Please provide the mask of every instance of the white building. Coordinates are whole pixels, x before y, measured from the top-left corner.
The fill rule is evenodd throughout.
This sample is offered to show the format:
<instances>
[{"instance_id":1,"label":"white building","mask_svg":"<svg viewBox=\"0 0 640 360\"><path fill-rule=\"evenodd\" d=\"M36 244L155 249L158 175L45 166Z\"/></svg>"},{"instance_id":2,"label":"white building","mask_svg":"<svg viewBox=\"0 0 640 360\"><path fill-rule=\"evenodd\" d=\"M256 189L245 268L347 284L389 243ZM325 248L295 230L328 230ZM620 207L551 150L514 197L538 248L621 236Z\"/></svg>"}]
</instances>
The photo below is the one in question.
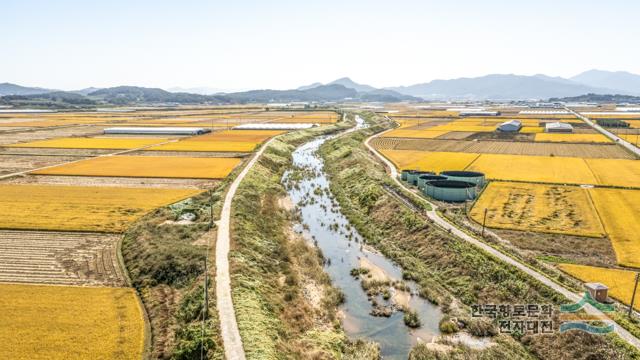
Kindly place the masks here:
<instances>
[{"instance_id":1,"label":"white building","mask_svg":"<svg viewBox=\"0 0 640 360\"><path fill-rule=\"evenodd\" d=\"M546 123L545 128L545 132L550 133L570 133L573 131L573 127L571 124L567 123L556 122L552 122L550 123Z\"/></svg>"},{"instance_id":2,"label":"white building","mask_svg":"<svg viewBox=\"0 0 640 360\"><path fill-rule=\"evenodd\" d=\"M522 127L522 123L518 120L511 120L500 124L497 128L497 130L501 132L519 132Z\"/></svg>"}]
</instances>

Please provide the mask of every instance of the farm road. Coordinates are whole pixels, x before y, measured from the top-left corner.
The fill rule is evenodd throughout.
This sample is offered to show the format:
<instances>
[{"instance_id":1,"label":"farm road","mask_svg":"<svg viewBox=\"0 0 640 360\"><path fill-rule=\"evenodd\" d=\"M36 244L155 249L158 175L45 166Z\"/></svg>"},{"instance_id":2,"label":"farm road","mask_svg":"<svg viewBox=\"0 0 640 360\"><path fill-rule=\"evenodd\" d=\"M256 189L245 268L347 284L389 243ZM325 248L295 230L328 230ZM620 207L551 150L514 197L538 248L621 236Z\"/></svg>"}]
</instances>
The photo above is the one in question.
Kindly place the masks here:
<instances>
[{"instance_id":1,"label":"farm road","mask_svg":"<svg viewBox=\"0 0 640 360\"><path fill-rule=\"evenodd\" d=\"M591 120L587 117L567 107L565 109L582 120L589 125L594 129L628 150L640 158L640 149L633 144L621 138L605 129Z\"/></svg>"}]
</instances>

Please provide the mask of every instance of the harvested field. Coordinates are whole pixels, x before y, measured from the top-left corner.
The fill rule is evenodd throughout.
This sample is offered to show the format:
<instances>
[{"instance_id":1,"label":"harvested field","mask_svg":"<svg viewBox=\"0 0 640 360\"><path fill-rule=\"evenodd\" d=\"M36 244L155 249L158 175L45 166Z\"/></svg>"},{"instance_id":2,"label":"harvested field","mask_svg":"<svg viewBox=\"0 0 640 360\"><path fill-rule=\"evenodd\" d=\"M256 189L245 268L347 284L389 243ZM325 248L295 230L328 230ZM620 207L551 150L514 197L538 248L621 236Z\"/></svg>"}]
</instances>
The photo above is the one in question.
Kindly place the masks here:
<instances>
[{"instance_id":1,"label":"harvested field","mask_svg":"<svg viewBox=\"0 0 640 360\"><path fill-rule=\"evenodd\" d=\"M438 137L445 134L450 131L442 131L420 130L396 129L381 135L382 138L392 137L399 138L424 138L429 139Z\"/></svg>"},{"instance_id":2,"label":"harvested field","mask_svg":"<svg viewBox=\"0 0 640 360\"><path fill-rule=\"evenodd\" d=\"M550 133L539 133L535 135L535 141L542 142L556 142L579 143L609 143L612 141L605 136L601 134L572 134Z\"/></svg>"},{"instance_id":3,"label":"harvested field","mask_svg":"<svg viewBox=\"0 0 640 360\"><path fill-rule=\"evenodd\" d=\"M607 268L570 264L559 264L558 267L562 270L584 282L599 282L609 287L608 293L610 297L614 298L623 303L629 305L633 294L636 272L627 270ZM635 310L640 310L640 295L636 294L634 305Z\"/></svg>"},{"instance_id":4,"label":"harvested field","mask_svg":"<svg viewBox=\"0 0 640 360\"><path fill-rule=\"evenodd\" d=\"M0 188L0 229L80 231L119 232L125 229L127 225L153 209L173 203L198 194L200 190L180 189L149 189L114 187L51 186L31 185L3 185Z\"/></svg>"},{"instance_id":5,"label":"harvested field","mask_svg":"<svg viewBox=\"0 0 640 360\"><path fill-rule=\"evenodd\" d=\"M33 172L38 175L60 175L93 176L134 177L185 178L202 179L221 179L226 177L235 167L241 163L241 158L208 158L194 157L184 158L180 157L142 156L103 156Z\"/></svg>"},{"instance_id":6,"label":"harvested field","mask_svg":"<svg viewBox=\"0 0 640 360\"><path fill-rule=\"evenodd\" d=\"M637 237L640 232L640 222L638 219L640 212L640 190L611 189L601 188L590 189L590 191L593 201L606 231L611 241L620 265L640 268L640 238Z\"/></svg>"},{"instance_id":7,"label":"harvested field","mask_svg":"<svg viewBox=\"0 0 640 360\"><path fill-rule=\"evenodd\" d=\"M3 310L0 315L0 358L7 359L141 359L144 351L144 323L142 309L133 288L99 288L6 284L0 284L0 305Z\"/></svg>"},{"instance_id":8,"label":"harvested field","mask_svg":"<svg viewBox=\"0 0 640 360\"><path fill-rule=\"evenodd\" d=\"M0 149L0 155L36 155L45 157L46 156L55 156L84 157L88 157L109 154L115 152L114 150L104 149L65 149L49 148L45 149L41 148L17 148L5 147Z\"/></svg>"},{"instance_id":9,"label":"harvested field","mask_svg":"<svg viewBox=\"0 0 640 360\"><path fill-rule=\"evenodd\" d=\"M441 137L437 139L409 139L375 138L371 142L376 148L384 149L457 152L492 154L547 156L577 157L588 158L634 159L633 155L614 144L562 144L507 141L494 141L490 140L482 141L444 140Z\"/></svg>"},{"instance_id":10,"label":"harvested field","mask_svg":"<svg viewBox=\"0 0 640 360\"><path fill-rule=\"evenodd\" d=\"M65 127L53 129L41 129L26 131L2 131L0 127L0 145L5 145L14 143L31 141L63 137L76 136L86 136L102 134L103 127L89 126L74 126L72 127Z\"/></svg>"},{"instance_id":11,"label":"harvested field","mask_svg":"<svg viewBox=\"0 0 640 360\"><path fill-rule=\"evenodd\" d=\"M176 179L154 178L114 177L65 176L43 175L27 175L25 176L17 176L4 180L1 184L38 185L58 185L81 186L95 186L118 187L143 188L176 189L208 189L215 188L221 182L218 180L196 179Z\"/></svg>"},{"instance_id":12,"label":"harvested field","mask_svg":"<svg viewBox=\"0 0 640 360\"><path fill-rule=\"evenodd\" d=\"M472 132L456 131L452 131L438 137L438 139L443 139L460 140L465 139L475 133Z\"/></svg>"},{"instance_id":13,"label":"harvested field","mask_svg":"<svg viewBox=\"0 0 640 360\"><path fill-rule=\"evenodd\" d=\"M585 161L593 172L599 184L624 187L640 187L640 160L610 159L586 159Z\"/></svg>"},{"instance_id":14,"label":"harvested field","mask_svg":"<svg viewBox=\"0 0 640 360\"><path fill-rule=\"evenodd\" d=\"M482 223L485 209L488 209L487 216L487 226L495 228L515 230L554 233L595 237L604 237L604 230L597 213L589 197L588 191L579 187L521 183L491 182L483 192L480 198L475 204L470 213L470 217L478 223Z\"/></svg>"},{"instance_id":15,"label":"harvested field","mask_svg":"<svg viewBox=\"0 0 640 360\"><path fill-rule=\"evenodd\" d=\"M116 252L116 248L120 235L89 233L66 232L0 231L0 282L32 283L74 285L90 285L125 286L126 282L119 267Z\"/></svg>"},{"instance_id":16,"label":"harvested field","mask_svg":"<svg viewBox=\"0 0 640 360\"><path fill-rule=\"evenodd\" d=\"M480 156L479 154L461 153L437 152L409 151L403 150L381 150L381 153L388 158L400 169L409 169L438 172L448 170L460 170L465 168Z\"/></svg>"},{"instance_id":17,"label":"harvested field","mask_svg":"<svg viewBox=\"0 0 640 360\"><path fill-rule=\"evenodd\" d=\"M30 170L42 167L55 165L80 159L78 157L58 156L41 156L19 155L6 155L0 151L0 175L4 175L17 172Z\"/></svg>"},{"instance_id":18,"label":"harvested field","mask_svg":"<svg viewBox=\"0 0 640 360\"><path fill-rule=\"evenodd\" d=\"M286 132L287 131L273 130L224 130L218 131L212 133L193 137L188 139L190 141L215 142L247 142L260 143L274 136L276 136Z\"/></svg>"},{"instance_id":19,"label":"harvested field","mask_svg":"<svg viewBox=\"0 0 640 360\"><path fill-rule=\"evenodd\" d=\"M174 142L152 147L147 149L149 151L172 151L195 152L252 152L259 143L253 142L227 141L213 141L209 142L205 141L198 141L184 140L182 141Z\"/></svg>"},{"instance_id":20,"label":"harvested field","mask_svg":"<svg viewBox=\"0 0 640 360\"><path fill-rule=\"evenodd\" d=\"M133 149L156 144L168 141L168 139L162 138L93 138L76 137L72 138L65 138L37 141L7 145L7 147L20 148L54 148L77 149Z\"/></svg>"},{"instance_id":21,"label":"harvested field","mask_svg":"<svg viewBox=\"0 0 640 360\"><path fill-rule=\"evenodd\" d=\"M522 133L508 133L493 131L495 132L484 132L474 133L466 138L466 140L470 140L489 141L493 140L506 141L532 142L534 141L535 134L529 133L528 134Z\"/></svg>"}]
</instances>

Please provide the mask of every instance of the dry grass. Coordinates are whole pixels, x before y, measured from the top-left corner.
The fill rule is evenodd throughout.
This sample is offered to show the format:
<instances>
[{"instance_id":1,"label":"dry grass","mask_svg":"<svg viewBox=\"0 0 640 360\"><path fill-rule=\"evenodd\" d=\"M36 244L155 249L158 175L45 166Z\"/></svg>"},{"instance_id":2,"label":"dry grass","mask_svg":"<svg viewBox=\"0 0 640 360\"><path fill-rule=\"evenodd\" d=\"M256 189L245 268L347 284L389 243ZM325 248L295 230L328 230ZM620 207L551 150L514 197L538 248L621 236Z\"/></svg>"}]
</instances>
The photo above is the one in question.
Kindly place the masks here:
<instances>
[{"instance_id":1,"label":"dry grass","mask_svg":"<svg viewBox=\"0 0 640 360\"><path fill-rule=\"evenodd\" d=\"M612 141L602 134L572 134L550 133L539 133L535 135L535 141L544 142L562 142L585 143L608 143Z\"/></svg>"},{"instance_id":2,"label":"dry grass","mask_svg":"<svg viewBox=\"0 0 640 360\"><path fill-rule=\"evenodd\" d=\"M142 312L134 290L129 288L93 288L0 284L0 325L0 358L7 359L142 359L144 347L144 324Z\"/></svg>"},{"instance_id":3,"label":"dry grass","mask_svg":"<svg viewBox=\"0 0 640 360\"><path fill-rule=\"evenodd\" d=\"M586 189L578 187L520 183L491 182L476 203L470 213L471 218L477 222L482 223L485 209L488 209L487 218L487 226L495 228L567 234L583 236L600 237L604 236L604 230Z\"/></svg>"},{"instance_id":4,"label":"dry grass","mask_svg":"<svg viewBox=\"0 0 640 360\"><path fill-rule=\"evenodd\" d=\"M11 229L118 232L124 230L127 224L137 219L152 209L170 204L202 192L198 190L174 189L155 189L65 186L15 185L0 185L0 229Z\"/></svg>"},{"instance_id":5,"label":"dry grass","mask_svg":"<svg viewBox=\"0 0 640 360\"><path fill-rule=\"evenodd\" d=\"M167 141L167 139L161 138L89 138L78 137L74 138L68 138L45 140L9 145L6 147L25 148L56 148L79 149L133 149L160 143Z\"/></svg>"},{"instance_id":6,"label":"dry grass","mask_svg":"<svg viewBox=\"0 0 640 360\"><path fill-rule=\"evenodd\" d=\"M610 238L618 260L620 265L636 267L640 268L640 239L637 237L640 232L640 222L637 215L640 214L640 190L632 190L595 188L590 190L593 201L603 223L606 231Z\"/></svg>"},{"instance_id":7,"label":"dry grass","mask_svg":"<svg viewBox=\"0 0 640 360\"><path fill-rule=\"evenodd\" d=\"M242 160L238 158L219 158L140 156L104 156L62 165L33 172L33 174L44 175L104 176L129 177L187 178L202 179L224 179Z\"/></svg>"},{"instance_id":8,"label":"dry grass","mask_svg":"<svg viewBox=\"0 0 640 360\"><path fill-rule=\"evenodd\" d=\"M599 282L609 287L609 296L610 296L628 305L630 304L634 285L636 272L618 269L604 268L590 266L571 264L559 264L558 267L562 270L579 279L585 282ZM639 296L637 293L634 305L635 309L640 310L640 305Z\"/></svg>"}]
</instances>

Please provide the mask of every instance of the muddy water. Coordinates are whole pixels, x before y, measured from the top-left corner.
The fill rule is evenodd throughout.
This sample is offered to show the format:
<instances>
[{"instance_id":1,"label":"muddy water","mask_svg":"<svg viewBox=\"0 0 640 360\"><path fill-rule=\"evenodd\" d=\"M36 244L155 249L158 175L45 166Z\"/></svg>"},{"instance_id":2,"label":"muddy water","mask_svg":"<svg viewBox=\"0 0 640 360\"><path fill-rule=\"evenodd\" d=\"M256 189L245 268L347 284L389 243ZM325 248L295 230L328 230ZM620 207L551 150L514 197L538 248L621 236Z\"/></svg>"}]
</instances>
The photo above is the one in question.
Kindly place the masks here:
<instances>
[{"instance_id":1,"label":"muddy water","mask_svg":"<svg viewBox=\"0 0 640 360\"><path fill-rule=\"evenodd\" d=\"M346 299L340 310L343 315L343 323L346 333L352 338L364 338L379 342L384 359L406 359L412 346L419 341L429 342L435 335L439 335L438 324L442 314L437 307L416 295L417 287L415 283L405 282L411 290L407 292L391 289L391 300L384 300L380 295L375 300L380 304L392 305L394 297L397 303L408 303L409 307L418 313L422 326L417 329L410 329L404 323L402 311L396 311L389 317L375 317L369 314L373 308L359 280L350 275L351 270L364 265L371 269L370 274L392 280L402 280L402 269L381 255L363 245L363 238L349 223L330 192L328 180L323 170L323 163L317 152L318 148L331 137L323 137L300 146L293 154L294 171L287 171L282 180L287 185L289 197L300 211L301 223L295 229L320 248L326 260L325 270L330 276L334 285L342 290ZM363 121L357 117L358 127L364 126Z\"/></svg>"}]
</instances>

